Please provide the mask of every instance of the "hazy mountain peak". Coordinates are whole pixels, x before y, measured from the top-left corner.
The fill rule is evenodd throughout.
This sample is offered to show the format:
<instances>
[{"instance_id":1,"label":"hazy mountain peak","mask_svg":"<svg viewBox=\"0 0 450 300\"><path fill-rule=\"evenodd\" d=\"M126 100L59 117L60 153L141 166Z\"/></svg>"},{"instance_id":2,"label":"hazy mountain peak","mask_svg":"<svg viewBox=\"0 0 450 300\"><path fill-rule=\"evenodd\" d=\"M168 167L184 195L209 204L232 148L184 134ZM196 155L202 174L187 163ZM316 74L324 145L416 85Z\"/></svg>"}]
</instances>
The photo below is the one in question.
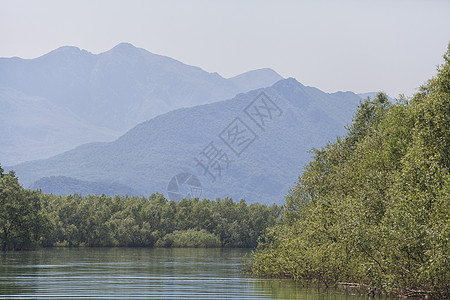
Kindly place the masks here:
<instances>
[{"instance_id":1,"label":"hazy mountain peak","mask_svg":"<svg viewBox=\"0 0 450 300\"><path fill-rule=\"evenodd\" d=\"M283 79L283 77L277 73L277 72L270 68L261 68L259 69L251 70L233 77L229 79L238 78L240 78L254 76L265 76L269 77L269 76L279 79L277 80Z\"/></svg>"},{"instance_id":2,"label":"hazy mountain peak","mask_svg":"<svg viewBox=\"0 0 450 300\"><path fill-rule=\"evenodd\" d=\"M117 45L110 50L108 51L117 52L125 52L125 53L139 50L141 49L136 47L130 43L124 42L122 42Z\"/></svg>"},{"instance_id":3,"label":"hazy mountain peak","mask_svg":"<svg viewBox=\"0 0 450 300\"><path fill-rule=\"evenodd\" d=\"M292 84L297 85L299 84L303 86L304 85L299 82L299 81L292 77L287 78L284 82L287 84Z\"/></svg>"},{"instance_id":4,"label":"hazy mountain peak","mask_svg":"<svg viewBox=\"0 0 450 300\"><path fill-rule=\"evenodd\" d=\"M236 76L229 79L231 81L242 89L247 90L252 90L257 89L263 87L271 86L278 81L284 79L283 77L273 70L269 68L260 69L249 71Z\"/></svg>"},{"instance_id":5,"label":"hazy mountain peak","mask_svg":"<svg viewBox=\"0 0 450 300\"><path fill-rule=\"evenodd\" d=\"M16 98L39 97L39 105L31 107L18 107L18 114L5 116L4 120L9 124L16 124L12 128L0 130L0 135L14 141L7 153L0 146L0 159L3 164L22 161L21 156L35 159L43 157L40 153L55 154L55 149L66 149L74 146L74 140L78 145L86 142L110 140L112 131L117 137L139 123L178 108L211 103L231 98L237 94L272 85L282 77L272 70L267 68L248 72L227 80L216 73L210 73L196 66L190 66L172 58L152 53L129 43L120 43L110 50L98 54L94 54L73 46L60 47L36 59L0 58L0 86L19 92L21 96L11 97L6 91L0 91L0 99L7 105L19 103ZM61 125L59 121L64 119L77 120L70 123L72 127L72 132L84 132L89 127L99 138L93 139L83 134L75 138L68 133L66 141L60 134ZM39 116L44 111L54 116L45 120L41 118L34 126L22 128L17 118L26 114ZM33 132L44 129L50 142L38 143L30 137L39 136ZM40 106L52 105L52 110Z\"/></svg>"},{"instance_id":6,"label":"hazy mountain peak","mask_svg":"<svg viewBox=\"0 0 450 300\"><path fill-rule=\"evenodd\" d=\"M74 56L77 56L83 52L84 53L88 53L92 55L94 55L85 50L81 50L80 48L73 46L62 46L46 54L45 54L38 58L43 58L62 57L66 57L70 58Z\"/></svg>"},{"instance_id":7,"label":"hazy mountain peak","mask_svg":"<svg viewBox=\"0 0 450 300\"><path fill-rule=\"evenodd\" d=\"M296 78L289 77L289 78L277 81L273 86L274 88L279 89L299 88L304 88L306 87L295 79Z\"/></svg>"},{"instance_id":8,"label":"hazy mountain peak","mask_svg":"<svg viewBox=\"0 0 450 300\"><path fill-rule=\"evenodd\" d=\"M134 49L138 48L136 47L132 44L128 42L122 42L118 44L113 48L136 48Z\"/></svg>"},{"instance_id":9,"label":"hazy mountain peak","mask_svg":"<svg viewBox=\"0 0 450 300\"><path fill-rule=\"evenodd\" d=\"M75 53L81 51L81 49L75 46L62 46L50 52L49 54L54 53L52 54L59 53L63 53L61 52L70 53Z\"/></svg>"}]
</instances>

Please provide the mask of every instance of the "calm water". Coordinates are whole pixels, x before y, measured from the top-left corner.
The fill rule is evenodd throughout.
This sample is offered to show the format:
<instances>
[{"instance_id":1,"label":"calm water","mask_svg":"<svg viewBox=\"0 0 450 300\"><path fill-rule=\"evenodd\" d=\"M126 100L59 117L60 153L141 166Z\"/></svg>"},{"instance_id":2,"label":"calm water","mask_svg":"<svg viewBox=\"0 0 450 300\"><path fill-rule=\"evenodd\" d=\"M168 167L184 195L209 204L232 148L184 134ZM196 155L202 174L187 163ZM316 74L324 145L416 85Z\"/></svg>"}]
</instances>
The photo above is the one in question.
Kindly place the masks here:
<instances>
[{"instance_id":1,"label":"calm water","mask_svg":"<svg viewBox=\"0 0 450 300\"><path fill-rule=\"evenodd\" d=\"M315 289L305 289L292 281L259 279L246 277L242 270L241 260L250 251L239 249L157 249L135 248L90 248L85 249L43 249L43 250L0 254L0 299L61 299L84 299L88 298L103 299L128 299L132 298L155 299L309 299L363 299L365 298L320 292Z\"/></svg>"}]
</instances>

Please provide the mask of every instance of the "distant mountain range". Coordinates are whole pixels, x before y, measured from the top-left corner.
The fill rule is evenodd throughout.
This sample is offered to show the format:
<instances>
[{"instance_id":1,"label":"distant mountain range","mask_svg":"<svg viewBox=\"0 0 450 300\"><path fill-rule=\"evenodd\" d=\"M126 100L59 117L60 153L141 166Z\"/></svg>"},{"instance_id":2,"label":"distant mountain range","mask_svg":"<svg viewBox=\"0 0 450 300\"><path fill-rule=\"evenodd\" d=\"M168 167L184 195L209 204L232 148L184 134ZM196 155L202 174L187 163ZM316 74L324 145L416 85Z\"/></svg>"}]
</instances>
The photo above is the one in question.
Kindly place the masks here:
<instances>
[{"instance_id":1,"label":"distant mountain range","mask_svg":"<svg viewBox=\"0 0 450 300\"><path fill-rule=\"evenodd\" d=\"M0 163L9 165L52 156L89 142L112 141L139 123L175 109L210 103L231 98L237 94L255 89L269 86L283 78L272 69L262 69L248 72L229 79L224 78L216 73L209 73L197 67L189 66L171 58L154 54L126 43L122 43L108 51L97 55L75 47L62 47L35 59L7 58L0 58Z\"/></svg>"},{"instance_id":2,"label":"distant mountain range","mask_svg":"<svg viewBox=\"0 0 450 300\"><path fill-rule=\"evenodd\" d=\"M45 193L59 195L79 194L84 195L93 194L101 195L99 194L116 195L140 195L138 192L123 184L112 182L114 183L93 182L80 180L69 177L61 176L52 176L41 178L28 188L33 189L41 189Z\"/></svg>"},{"instance_id":3,"label":"distant mountain range","mask_svg":"<svg viewBox=\"0 0 450 300\"><path fill-rule=\"evenodd\" d=\"M291 78L279 81L270 87L239 94L232 99L188 108L177 109L141 123L113 142L107 142L86 144L48 159L23 163L12 167L24 185L42 189L47 192L66 193L81 191L80 185L117 183L144 195L159 192L167 195L169 182L176 183L168 189L180 188L179 194L194 194L200 192L196 184L184 184L188 177L178 174L193 174L201 184L201 197L212 198L230 196L236 200L243 198L249 202L272 203L282 204L289 187L295 183L304 166L311 158L310 149L323 146L345 132L344 126L350 122L361 97L351 92L325 93L313 87L307 87ZM77 189L73 190L61 188L73 180L77 180ZM245 82L250 77L254 75L250 73L240 78ZM249 88L250 83L241 83Z\"/></svg>"}]
</instances>

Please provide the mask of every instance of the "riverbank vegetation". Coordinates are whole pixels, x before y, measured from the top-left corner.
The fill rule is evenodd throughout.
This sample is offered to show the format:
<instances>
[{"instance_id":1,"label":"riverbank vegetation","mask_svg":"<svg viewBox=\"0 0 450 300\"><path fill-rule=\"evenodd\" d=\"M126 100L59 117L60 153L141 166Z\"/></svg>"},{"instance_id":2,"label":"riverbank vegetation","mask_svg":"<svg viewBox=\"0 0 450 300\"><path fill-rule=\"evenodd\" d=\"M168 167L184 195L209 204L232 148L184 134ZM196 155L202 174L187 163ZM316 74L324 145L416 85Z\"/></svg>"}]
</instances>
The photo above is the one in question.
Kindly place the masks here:
<instances>
[{"instance_id":1,"label":"riverbank vegetation","mask_svg":"<svg viewBox=\"0 0 450 300\"><path fill-rule=\"evenodd\" d=\"M27 249L43 246L76 247L80 246L91 247L237 247L247 248L256 247L258 238L267 228L280 222L281 207L275 205L269 206L258 204L247 205L243 200L236 202L229 198L214 200L185 199L178 202L169 201L160 194L154 194L149 197L107 196L103 195L99 196L90 195L83 197L79 195L59 196L44 194L38 191L32 191L22 188L13 172L5 174L0 167L0 241L3 251Z\"/></svg>"},{"instance_id":2,"label":"riverbank vegetation","mask_svg":"<svg viewBox=\"0 0 450 300\"><path fill-rule=\"evenodd\" d=\"M346 135L320 150L314 150L314 160L308 164L297 185L286 196L285 223L270 229L253 254L250 269L255 275L317 280L328 285L341 282L356 283L384 291L395 291L402 294L419 294L446 298L450 298L450 45L448 52L444 55L445 63L438 67L437 75L422 86L412 99L401 99L396 103L389 103L385 94L379 93L375 99L362 102Z\"/></svg>"}]
</instances>

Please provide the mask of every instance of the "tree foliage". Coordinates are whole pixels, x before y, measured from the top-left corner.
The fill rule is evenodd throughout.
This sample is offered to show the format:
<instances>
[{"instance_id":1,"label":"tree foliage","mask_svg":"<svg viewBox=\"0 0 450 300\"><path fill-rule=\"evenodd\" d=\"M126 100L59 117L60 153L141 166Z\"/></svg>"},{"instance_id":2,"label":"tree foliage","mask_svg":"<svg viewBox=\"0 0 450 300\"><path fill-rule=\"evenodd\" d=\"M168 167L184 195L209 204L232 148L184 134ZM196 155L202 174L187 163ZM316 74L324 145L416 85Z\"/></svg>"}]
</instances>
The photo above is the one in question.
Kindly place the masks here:
<instances>
[{"instance_id":1,"label":"tree foliage","mask_svg":"<svg viewBox=\"0 0 450 300\"><path fill-rule=\"evenodd\" d=\"M212 200L184 199L178 202L169 201L160 194L154 194L149 197L139 197L95 195L82 196L77 194L66 196L59 196L23 189L14 173L4 174L0 169L0 230L0 238L3 250L22 249L38 246L73 246L102 247L111 246L144 247L162 246L167 247L256 247L258 238L267 228L281 222L281 207L275 205L269 206L258 204L247 205L243 199L238 203L229 198Z\"/></svg>"},{"instance_id":2,"label":"tree foliage","mask_svg":"<svg viewBox=\"0 0 450 300\"><path fill-rule=\"evenodd\" d=\"M4 170L0 167L0 240L2 251L31 248L40 244L42 238L50 229L48 219L41 208L43 204L40 192L23 189L14 173L14 171L4 175Z\"/></svg>"},{"instance_id":3,"label":"tree foliage","mask_svg":"<svg viewBox=\"0 0 450 300\"><path fill-rule=\"evenodd\" d=\"M388 103L385 94L379 93L375 99L362 102L346 135L320 150L314 150L314 160L308 164L298 183L286 197L285 223L269 230L254 254L251 267L254 274L320 280L328 284L340 281L364 283L387 290L407 291L411 289L431 291L437 296L450 297L450 82L450 44L449 51L444 55L445 63L438 67L437 76L428 81L410 101L403 99L394 104Z\"/></svg>"},{"instance_id":4,"label":"tree foliage","mask_svg":"<svg viewBox=\"0 0 450 300\"><path fill-rule=\"evenodd\" d=\"M280 222L281 208L275 205L269 206L257 204L248 205L242 200L239 204L228 198L214 200L184 199L178 202L169 201L160 194L154 194L149 197L94 196L90 195L85 197L74 195L64 197L47 195L49 205L46 210L51 214L55 229L48 240L51 245L68 246L127 246L132 247L173 246L187 247L186 243L177 241L188 236L194 237L188 246L207 247L215 246L224 247L256 247L258 238L267 228ZM217 236L219 243L215 243ZM196 240L198 244L191 244Z\"/></svg>"},{"instance_id":5,"label":"tree foliage","mask_svg":"<svg viewBox=\"0 0 450 300\"><path fill-rule=\"evenodd\" d=\"M220 238L216 235L208 232L204 229L201 230L189 229L187 230L179 231L175 231L172 233L166 235L162 238L157 241L156 246L159 247L175 247L206 248L217 248L221 246Z\"/></svg>"}]
</instances>

